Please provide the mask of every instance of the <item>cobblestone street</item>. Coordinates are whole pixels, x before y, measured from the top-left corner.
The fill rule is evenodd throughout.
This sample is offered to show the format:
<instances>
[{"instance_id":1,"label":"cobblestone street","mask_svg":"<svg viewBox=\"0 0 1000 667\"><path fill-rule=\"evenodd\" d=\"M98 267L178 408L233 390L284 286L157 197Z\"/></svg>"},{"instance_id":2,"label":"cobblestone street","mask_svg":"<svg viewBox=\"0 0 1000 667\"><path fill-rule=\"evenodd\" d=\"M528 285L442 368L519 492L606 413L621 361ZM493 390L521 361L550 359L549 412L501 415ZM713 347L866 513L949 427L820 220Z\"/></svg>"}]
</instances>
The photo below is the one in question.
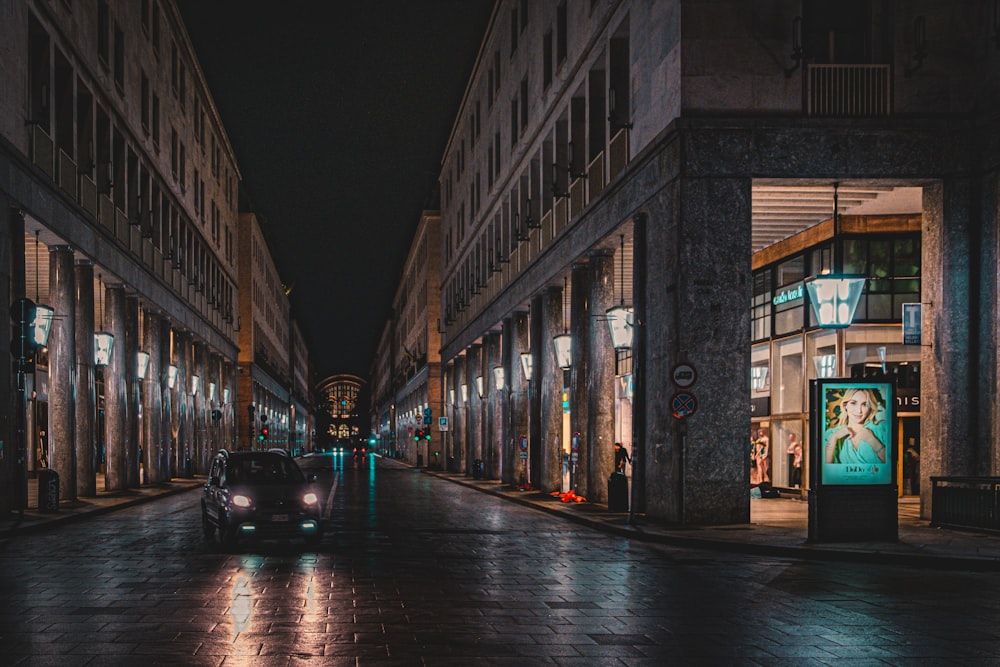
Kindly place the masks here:
<instances>
[{"instance_id":1,"label":"cobblestone street","mask_svg":"<svg viewBox=\"0 0 1000 667\"><path fill-rule=\"evenodd\" d=\"M31 534L12 535L0 542L0 586L5 604L0 616L4 664L25 665L334 665L509 664L640 665L695 664L826 665L995 664L1000 650L1000 574L770 557L649 544L598 531L387 461L356 467L332 456L306 461L328 491L326 531L318 550L299 544L246 543L231 551L201 537L197 489Z\"/></svg>"}]
</instances>

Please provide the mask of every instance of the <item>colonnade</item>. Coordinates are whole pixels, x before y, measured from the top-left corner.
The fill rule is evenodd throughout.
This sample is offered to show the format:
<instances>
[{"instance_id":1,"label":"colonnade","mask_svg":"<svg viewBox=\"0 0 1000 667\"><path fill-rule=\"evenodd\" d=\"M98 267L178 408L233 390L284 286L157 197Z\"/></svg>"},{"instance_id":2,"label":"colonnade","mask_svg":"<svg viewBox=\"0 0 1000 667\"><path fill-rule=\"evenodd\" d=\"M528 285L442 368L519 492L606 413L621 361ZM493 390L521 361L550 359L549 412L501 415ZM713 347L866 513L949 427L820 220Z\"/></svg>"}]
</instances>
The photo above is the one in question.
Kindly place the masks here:
<instances>
[{"instance_id":1,"label":"colonnade","mask_svg":"<svg viewBox=\"0 0 1000 667\"><path fill-rule=\"evenodd\" d=\"M36 370L34 401L47 401L47 423L34 423L34 432L48 431L44 443L49 467L59 474L60 497L67 500L97 495L97 472L103 468L105 492L164 482L176 476L207 471L213 453L236 442L232 404L236 394L236 362L224 357L153 305L145 303L121 281L97 276L100 291L95 295L95 267L89 259L76 258L70 245L49 246L48 304L56 311L47 346L47 364ZM103 331L114 335L112 352L105 366L95 366L94 332ZM37 404L28 410L30 415L40 415ZM140 367L140 351L149 362Z\"/></svg>"}]
</instances>

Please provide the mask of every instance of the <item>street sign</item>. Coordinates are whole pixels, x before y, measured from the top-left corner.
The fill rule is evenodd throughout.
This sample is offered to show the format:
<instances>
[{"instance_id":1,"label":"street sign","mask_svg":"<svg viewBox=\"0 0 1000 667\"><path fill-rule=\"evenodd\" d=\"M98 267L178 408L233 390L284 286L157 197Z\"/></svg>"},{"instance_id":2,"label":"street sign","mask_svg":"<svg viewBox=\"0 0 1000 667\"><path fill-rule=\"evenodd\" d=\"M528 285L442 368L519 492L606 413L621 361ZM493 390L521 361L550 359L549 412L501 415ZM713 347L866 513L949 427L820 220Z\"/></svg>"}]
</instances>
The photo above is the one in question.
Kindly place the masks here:
<instances>
[{"instance_id":1,"label":"street sign","mask_svg":"<svg viewBox=\"0 0 1000 667\"><path fill-rule=\"evenodd\" d=\"M424 417L428 417L432 416L432 412L431 408L427 407L429 408L424 408L423 413Z\"/></svg>"},{"instance_id":2,"label":"street sign","mask_svg":"<svg viewBox=\"0 0 1000 667\"><path fill-rule=\"evenodd\" d=\"M694 414L697 410L697 399L691 392L676 392L671 399L671 410L674 417L678 419L684 419Z\"/></svg>"},{"instance_id":3,"label":"street sign","mask_svg":"<svg viewBox=\"0 0 1000 667\"><path fill-rule=\"evenodd\" d=\"M423 418L423 424L425 425L429 425L432 423L432 419L429 415L425 415Z\"/></svg>"},{"instance_id":4,"label":"street sign","mask_svg":"<svg viewBox=\"0 0 1000 667\"><path fill-rule=\"evenodd\" d=\"M677 364L672 371L672 377L674 384L681 388L686 388L692 386L695 382L697 378L697 373L694 367L688 364Z\"/></svg>"},{"instance_id":5,"label":"street sign","mask_svg":"<svg viewBox=\"0 0 1000 667\"><path fill-rule=\"evenodd\" d=\"M446 417L439 417L438 420L439 431L448 431L449 427L448 418Z\"/></svg>"}]
</instances>

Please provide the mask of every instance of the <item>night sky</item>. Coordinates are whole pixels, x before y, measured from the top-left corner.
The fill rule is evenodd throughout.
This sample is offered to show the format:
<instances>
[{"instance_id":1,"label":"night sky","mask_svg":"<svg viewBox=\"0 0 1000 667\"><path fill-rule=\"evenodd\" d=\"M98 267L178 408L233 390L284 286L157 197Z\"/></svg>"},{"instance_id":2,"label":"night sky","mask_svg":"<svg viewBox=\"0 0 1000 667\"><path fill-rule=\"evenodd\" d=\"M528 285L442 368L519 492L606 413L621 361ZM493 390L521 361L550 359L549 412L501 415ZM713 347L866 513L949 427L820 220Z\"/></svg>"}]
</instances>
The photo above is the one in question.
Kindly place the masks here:
<instances>
[{"instance_id":1,"label":"night sky","mask_svg":"<svg viewBox=\"0 0 1000 667\"><path fill-rule=\"evenodd\" d=\"M436 203L436 185L441 158L493 7L493 0L318 0L290 2L178 0L178 4L243 175L243 189L263 225L282 281L291 288L292 310L307 339L316 380L335 373L352 373L367 379L378 339L387 320L404 261L422 210Z\"/></svg>"}]
</instances>

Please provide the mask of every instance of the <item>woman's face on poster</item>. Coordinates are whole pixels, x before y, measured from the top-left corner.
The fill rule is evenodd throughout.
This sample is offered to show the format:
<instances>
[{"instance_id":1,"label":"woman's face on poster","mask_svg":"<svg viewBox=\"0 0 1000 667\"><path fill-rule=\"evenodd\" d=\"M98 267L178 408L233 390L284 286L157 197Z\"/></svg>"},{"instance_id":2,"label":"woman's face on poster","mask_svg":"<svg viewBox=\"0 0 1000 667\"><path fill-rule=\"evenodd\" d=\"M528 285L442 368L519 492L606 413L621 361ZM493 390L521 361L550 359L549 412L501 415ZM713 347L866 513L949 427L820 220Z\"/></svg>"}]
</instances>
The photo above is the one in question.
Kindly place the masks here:
<instances>
[{"instance_id":1,"label":"woman's face on poster","mask_svg":"<svg viewBox=\"0 0 1000 667\"><path fill-rule=\"evenodd\" d=\"M843 404L849 423L862 424L869 416L873 412L873 407L869 402L868 395L866 391L856 390L846 396Z\"/></svg>"}]
</instances>

